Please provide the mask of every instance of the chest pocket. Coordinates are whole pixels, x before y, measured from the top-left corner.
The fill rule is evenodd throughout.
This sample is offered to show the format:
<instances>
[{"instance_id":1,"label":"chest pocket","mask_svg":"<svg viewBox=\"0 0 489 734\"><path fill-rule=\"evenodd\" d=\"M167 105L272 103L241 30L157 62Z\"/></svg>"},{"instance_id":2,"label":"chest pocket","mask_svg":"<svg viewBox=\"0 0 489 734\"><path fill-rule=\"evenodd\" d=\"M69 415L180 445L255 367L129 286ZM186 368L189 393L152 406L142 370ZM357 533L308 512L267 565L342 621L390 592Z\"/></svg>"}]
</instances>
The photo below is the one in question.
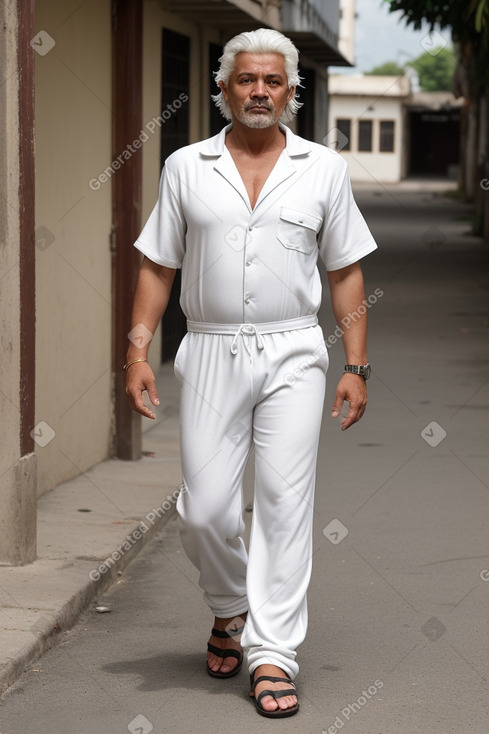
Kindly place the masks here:
<instances>
[{"instance_id":1,"label":"chest pocket","mask_svg":"<svg viewBox=\"0 0 489 734\"><path fill-rule=\"evenodd\" d=\"M320 217L310 213L295 209L286 207L282 207L280 213L280 219L277 231L277 238L284 247L306 254L312 253L317 244L316 236L322 224L322 220Z\"/></svg>"}]
</instances>

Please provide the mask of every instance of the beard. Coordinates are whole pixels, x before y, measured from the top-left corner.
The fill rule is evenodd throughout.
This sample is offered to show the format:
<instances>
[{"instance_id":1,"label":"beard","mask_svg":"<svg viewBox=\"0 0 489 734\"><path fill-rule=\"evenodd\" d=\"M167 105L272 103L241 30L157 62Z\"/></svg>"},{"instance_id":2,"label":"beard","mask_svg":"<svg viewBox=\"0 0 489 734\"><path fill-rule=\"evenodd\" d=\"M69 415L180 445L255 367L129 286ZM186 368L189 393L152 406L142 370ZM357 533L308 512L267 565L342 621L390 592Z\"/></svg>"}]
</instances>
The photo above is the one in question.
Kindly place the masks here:
<instances>
[{"instance_id":1,"label":"beard","mask_svg":"<svg viewBox=\"0 0 489 734\"><path fill-rule=\"evenodd\" d=\"M252 103L242 107L238 115L238 118L241 123L246 126L253 129L265 129L275 124L278 119L275 113L274 106L270 103ZM266 113L261 112L257 113L251 110L256 107L259 107L264 110L266 110Z\"/></svg>"}]
</instances>

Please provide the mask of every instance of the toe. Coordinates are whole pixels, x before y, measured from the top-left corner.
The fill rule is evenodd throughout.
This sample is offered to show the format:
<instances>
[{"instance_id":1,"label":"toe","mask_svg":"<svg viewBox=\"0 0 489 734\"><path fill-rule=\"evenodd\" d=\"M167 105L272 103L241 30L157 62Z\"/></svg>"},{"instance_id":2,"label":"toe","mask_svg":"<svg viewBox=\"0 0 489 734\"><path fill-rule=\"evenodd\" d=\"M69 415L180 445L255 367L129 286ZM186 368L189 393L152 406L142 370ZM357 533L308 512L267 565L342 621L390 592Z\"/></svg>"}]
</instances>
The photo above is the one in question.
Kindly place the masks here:
<instances>
[{"instance_id":1,"label":"toe","mask_svg":"<svg viewBox=\"0 0 489 734\"><path fill-rule=\"evenodd\" d=\"M269 695L263 696L260 702L263 709L269 712L273 712L280 709L284 711L291 708L295 708L298 704L297 696L292 694L276 697ZM281 669L275 666L262 665L255 672L254 678L262 676L266 678L270 677L289 678L289 676ZM286 687L283 681L271 681L266 680L259 683L256 687L255 696L259 696L264 689L282 690ZM295 688L291 679L289 688Z\"/></svg>"},{"instance_id":2,"label":"toe","mask_svg":"<svg viewBox=\"0 0 489 734\"><path fill-rule=\"evenodd\" d=\"M294 696L286 696L288 697L283 697L278 700L278 704L280 708L284 710L289 708L293 708L297 703L297 698Z\"/></svg>"},{"instance_id":3,"label":"toe","mask_svg":"<svg viewBox=\"0 0 489 734\"><path fill-rule=\"evenodd\" d=\"M216 672L219 670L221 665L222 659L210 653L207 660L209 668L213 671Z\"/></svg>"},{"instance_id":4,"label":"toe","mask_svg":"<svg viewBox=\"0 0 489 734\"><path fill-rule=\"evenodd\" d=\"M263 708L267 711L276 711L279 706L277 701L271 696L264 696L260 703Z\"/></svg>"},{"instance_id":5,"label":"toe","mask_svg":"<svg viewBox=\"0 0 489 734\"><path fill-rule=\"evenodd\" d=\"M224 659L220 667L220 671L224 673L228 673L234 669L237 663L236 659L235 661L228 662Z\"/></svg>"},{"instance_id":6,"label":"toe","mask_svg":"<svg viewBox=\"0 0 489 734\"><path fill-rule=\"evenodd\" d=\"M226 658L222 658L212 653L208 652L207 660L207 664L209 668L214 672L220 672L225 674L231 672L235 668L238 663L238 660L230 656Z\"/></svg>"}]
</instances>

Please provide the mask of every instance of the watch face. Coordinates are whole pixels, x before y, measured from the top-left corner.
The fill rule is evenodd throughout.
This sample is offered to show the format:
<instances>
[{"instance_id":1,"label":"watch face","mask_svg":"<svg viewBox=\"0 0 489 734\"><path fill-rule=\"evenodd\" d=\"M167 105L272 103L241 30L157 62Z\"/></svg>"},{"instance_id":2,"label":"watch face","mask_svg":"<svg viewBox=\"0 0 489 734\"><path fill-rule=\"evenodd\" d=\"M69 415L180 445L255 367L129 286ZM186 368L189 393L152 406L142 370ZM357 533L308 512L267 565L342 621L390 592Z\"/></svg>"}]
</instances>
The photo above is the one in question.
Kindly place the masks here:
<instances>
[{"instance_id":1,"label":"watch face","mask_svg":"<svg viewBox=\"0 0 489 734\"><path fill-rule=\"evenodd\" d=\"M365 379L366 380L370 377L371 371L371 367L369 363L362 368L362 372Z\"/></svg>"}]
</instances>

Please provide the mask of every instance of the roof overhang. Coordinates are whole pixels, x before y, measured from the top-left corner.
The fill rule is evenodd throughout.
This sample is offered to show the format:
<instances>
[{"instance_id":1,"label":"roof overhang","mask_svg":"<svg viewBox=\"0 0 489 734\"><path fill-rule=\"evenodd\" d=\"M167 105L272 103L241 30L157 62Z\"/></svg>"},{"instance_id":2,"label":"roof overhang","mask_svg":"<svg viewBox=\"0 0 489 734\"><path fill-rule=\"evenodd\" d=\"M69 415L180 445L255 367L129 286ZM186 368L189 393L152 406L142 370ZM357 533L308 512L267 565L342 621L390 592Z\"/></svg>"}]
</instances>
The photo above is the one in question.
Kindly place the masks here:
<instances>
[{"instance_id":1,"label":"roof overhang","mask_svg":"<svg viewBox=\"0 0 489 734\"><path fill-rule=\"evenodd\" d=\"M446 111L463 107L466 100L462 97L456 97L450 92L415 92L404 103L409 110L413 112L434 111Z\"/></svg>"},{"instance_id":2,"label":"roof overhang","mask_svg":"<svg viewBox=\"0 0 489 734\"><path fill-rule=\"evenodd\" d=\"M221 31L224 39L229 39L234 35L243 31L254 30L260 27L270 27L278 29L280 25L280 10L278 5L266 4L259 1L249 0L240 7L230 0L208 0L204 2L197 0L159 0L160 4L165 11L170 12L198 25L209 25Z\"/></svg>"},{"instance_id":3,"label":"roof overhang","mask_svg":"<svg viewBox=\"0 0 489 734\"><path fill-rule=\"evenodd\" d=\"M291 39L301 54L311 60L323 65L348 66L353 65L338 51L338 38L322 20L319 15L315 24L306 22L306 27L299 30L288 29L288 22L281 17L280 3L263 2L255 0L248 0L239 7L231 0L208 0L204 2L197 0L159 0L161 6L165 11L174 13L197 25L210 25L221 31L223 42L243 31L254 30L260 27L270 27L282 32Z\"/></svg>"},{"instance_id":4,"label":"roof overhang","mask_svg":"<svg viewBox=\"0 0 489 734\"><path fill-rule=\"evenodd\" d=\"M311 31L307 32L288 30L284 29L282 32L290 38L301 54L321 64L339 66L346 66L350 67L353 65L340 53L335 44L327 42L319 35Z\"/></svg>"}]
</instances>

